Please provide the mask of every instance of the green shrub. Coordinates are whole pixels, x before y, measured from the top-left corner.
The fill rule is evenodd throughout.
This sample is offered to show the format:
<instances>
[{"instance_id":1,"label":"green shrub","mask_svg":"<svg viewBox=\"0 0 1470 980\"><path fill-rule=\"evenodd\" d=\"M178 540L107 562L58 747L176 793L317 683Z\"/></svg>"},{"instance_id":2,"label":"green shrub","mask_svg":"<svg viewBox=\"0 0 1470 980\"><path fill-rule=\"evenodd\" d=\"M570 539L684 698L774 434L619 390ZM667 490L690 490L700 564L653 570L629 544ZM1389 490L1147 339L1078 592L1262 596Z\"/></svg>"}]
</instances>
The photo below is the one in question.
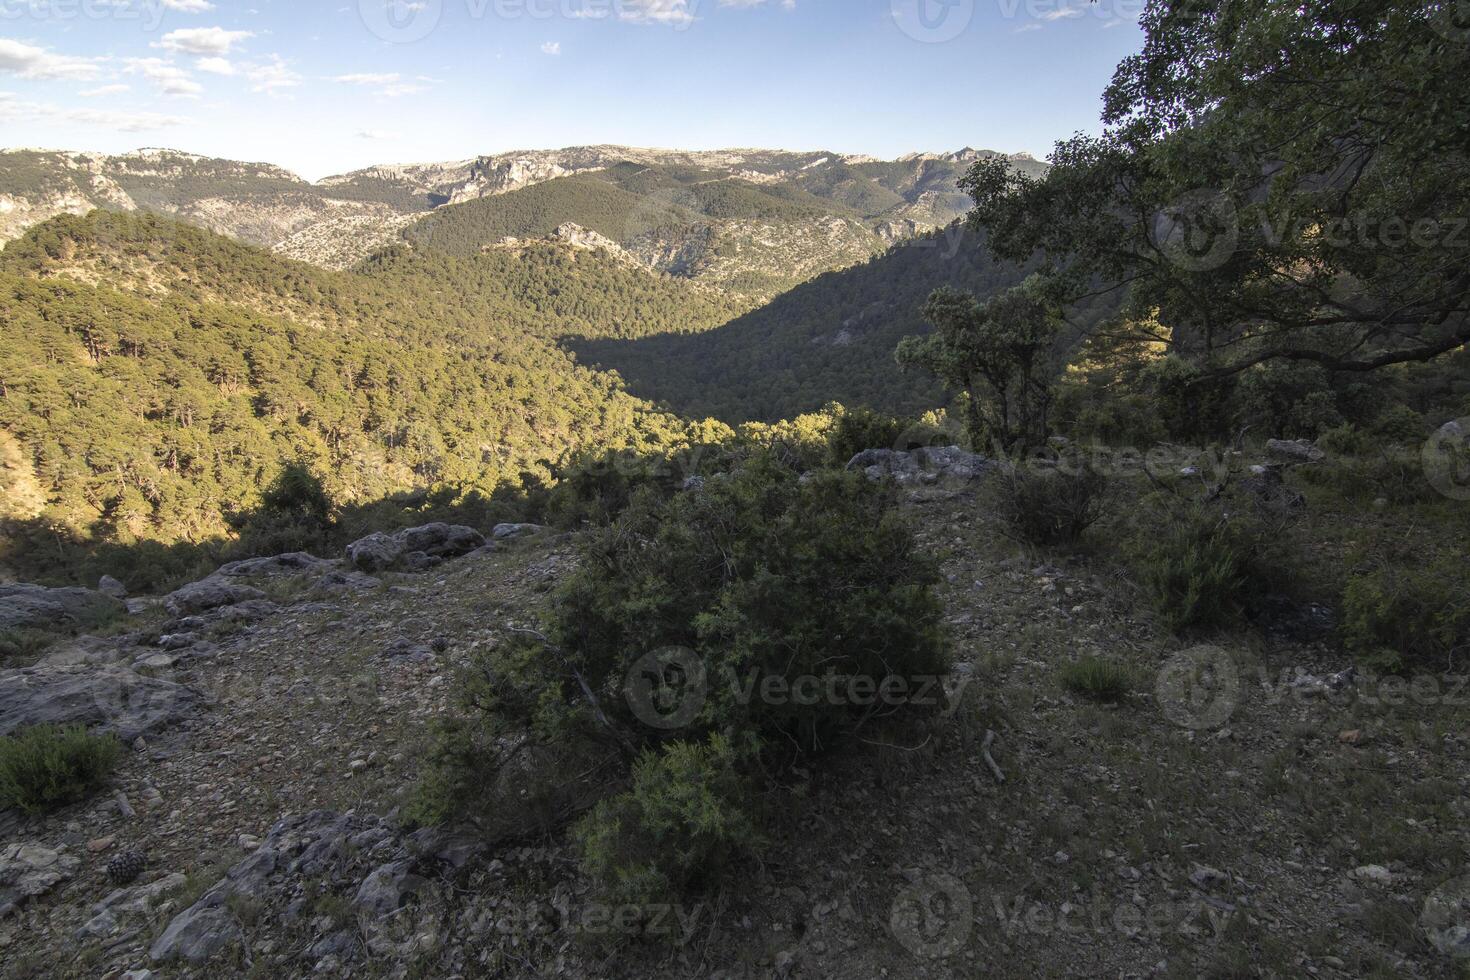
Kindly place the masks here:
<instances>
[{"instance_id":1,"label":"green shrub","mask_svg":"<svg viewBox=\"0 0 1470 980\"><path fill-rule=\"evenodd\" d=\"M1135 547L1132 560L1136 572L1167 627L1175 632L1224 625L1238 619L1252 597L1264 590L1269 579L1263 559L1269 542L1266 529L1249 517L1229 514L1214 503L1192 502L1180 507L1157 511L1155 519L1139 530L1142 540Z\"/></svg>"},{"instance_id":2,"label":"green shrub","mask_svg":"<svg viewBox=\"0 0 1470 980\"><path fill-rule=\"evenodd\" d=\"M31 814L48 812L83 798L104 781L114 768L123 749L115 737L89 735L82 726L69 727L37 726L0 740L0 808L17 807Z\"/></svg>"},{"instance_id":3,"label":"green shrub","mask_svg":"<svg viewBox=\"0 0 1470 980\"><path fill-rule=\"evenodd\" d=\"M1358 455L1367 449L1368 441L1364 434L1355 427L1348 423L1325 430L1316 441L1318 447L1330 456Z\"/></svg>"},{"instance_id":4,"label":"green shrub","mask_svg":"<svg viewBox=\"0 0 1470 980\"><path fill-rule=\"evenodd\" d=\"M912 426L912 422L863 408L843 410L837 413L828 436L829 462L836 466L844 466L856 455L868 449L883 448L894 448L897 441Z\"/></svg>"},{"instance_id":5,"label":"green shrub","mask_svg":"<svg viewBox=\"0 0 1470 980\"><path fill-rule=\"evenodd\" d=\"M1089 655L1064 664L1059 671L1059 679L1063 687L1079 695L1102 702L1115 703L1124 699L1132 687L1132 678L1128 670L1114 662L1098 656Z\"/></svg>"},{"instance_id":6,"label":"green shrub","mask_svg":"<svg viewBox=\"0 0 1470 980\"><path fill-rule=\"evenodd\" d=\"M714 475L700 488L670 496L639 489L615 524L588 532L578 570L562 588L545 640L533 636L500 646L463 689L468 712L430 762L423 814L438 820L490 805L484 788L501 783L501 746L613 745L631 772L631 788L594 809L577 830L588 872L617 894L648 896L699 884L696 867L710 868L750 846L761 821L750 809L765 781L874 727L941 710L943 693L928 682L947 674L949 662L934 569L894 510L893 489L846 472L826 471L804 479L766 455L757 455L728 473ZM892 681L895 693L876 703L865 682L855 696L851 678ZM648 714L676 702L690 709L673 721ZM606 762L592 769L602 784L618 782L616 767ZM548 774L532 771L518 786L535 797L531 782ZM662 651L680 651L679 656L650 660Z\"/></svg>"},{"instance_id":7,"label":"green shrub","mask_svg":"<svg viewBox=\"0 0 1470 980\"><path fill-rule=\"evenodd\" d=\"M1387 409L1373 422L1371 429L1374 435L1387 444L1418 447L1428 435L1428 427L1423 415L1404 404L1395 404Z\"/></svg>"},{"instance_id":8,"label":"green shrub","mask_svg":"<svg viewBox=\"0 0 1470 980\"><path fill-rule=\"evenodd\" d=\"M1390 564L1350 578L1344 590L1342 636L1347 647L1375 666L1388 669L1404 669L1412 667L1450 669L1456 654L1463 651L1470 640L1470 590L1461 561L1445 559L1423 566Z\"/></svg>"},{"instance_id":9,"label":"green shrub","mask_svg":"<svg viewBox=\"0 0 1470 980\"><path fill-rule=\"evenodd\" d=\"M31 661L47 648L58 640L57 634L45 631L32 629L0 629L0 666Z\"/></svg>"},{"instance_id":10,"label":"green shrub","mask_svg":"<svg viewBox=\"0 0 1470 980\"><path fill-rule=\"evenodd\" d=\"M748 771L753 755L750 750L740 751L722 736L714 735L705 743L674 742L644 754L635 764L629 791L601 802L576 825L573 834L583 856L583 867L616 903L645 904L716 881L730 862L755 850L760 837L757 820L748 807L753 785Z\"/></svg>"},{"instance_id":11,"label":"green shrub","mask_svg":"<svg viewBox=\"0 0 1470 980\"><path fill-rule=\"evenodd\" d=\"M996 482L997 505L1000 514L1022 539L1037 545L1072 545L1078 542L1085 531L1104 516L1107 506L1108 481L1105 475L1087 466L1076 470L1038 466L1016 466Z\"/></svg>"},{"instance_id":12,"label":"green shrub","mask_svg":"<svg viewBox=\"0 0 1470 980\"><path fill-rule=\"evenodd\" d=\"M1352 499L1371 500L1381 497L1395 504L1408 504L1433 501L1439 497L1425 475L1423 459L1419 451L1400 447L1389 447L1366 451L1360 456L1330 456L1326 461L1298 469L1303 479L1313 484L1331 489Z\"/></svg>"}]
</instances>

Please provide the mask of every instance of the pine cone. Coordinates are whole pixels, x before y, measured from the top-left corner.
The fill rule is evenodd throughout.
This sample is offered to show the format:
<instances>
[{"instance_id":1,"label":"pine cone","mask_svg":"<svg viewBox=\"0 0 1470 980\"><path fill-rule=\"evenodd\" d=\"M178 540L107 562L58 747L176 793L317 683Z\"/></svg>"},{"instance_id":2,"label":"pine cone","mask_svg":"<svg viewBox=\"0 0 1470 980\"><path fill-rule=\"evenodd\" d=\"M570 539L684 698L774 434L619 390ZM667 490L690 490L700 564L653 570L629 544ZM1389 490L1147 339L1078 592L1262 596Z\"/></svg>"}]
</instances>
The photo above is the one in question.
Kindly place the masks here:
<instances>
[{"instance_id":1,"label":"pine cone","mask_svg":"<svg viewBox=\"0 0 1470 980\"><path fill-rule=\"evenodd\" d=\"M112 882L118 885L128 885L135 881L141 874L146 866L146 856L139 850L129 850L113 858L107 866L107 873Z\"/></svg>"}]
</instances>

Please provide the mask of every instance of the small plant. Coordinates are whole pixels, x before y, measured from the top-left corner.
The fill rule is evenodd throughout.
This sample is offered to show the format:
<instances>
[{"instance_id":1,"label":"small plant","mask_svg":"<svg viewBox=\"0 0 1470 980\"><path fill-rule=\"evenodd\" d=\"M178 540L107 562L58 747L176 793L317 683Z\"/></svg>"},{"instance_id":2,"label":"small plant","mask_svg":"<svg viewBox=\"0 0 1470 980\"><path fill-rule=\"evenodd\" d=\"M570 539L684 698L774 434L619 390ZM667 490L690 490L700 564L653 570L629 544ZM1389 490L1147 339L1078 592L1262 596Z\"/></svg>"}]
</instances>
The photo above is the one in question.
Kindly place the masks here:
<instances>
[{"instance_id":1,"label":"small plant","mask_svg":"<svg viewBox=\"0 0 1470 980\"><path fill-rule=\"evenodd\" d=\"M83 798L104 781L116 765L123 749L114 735L98 736L88 734L82 726L63 728L52 726L36 726L0 740L0 807L17 807L30 814L46 813Z\"/></svg>"},{"instance_id":2,"label":"small plant","mask_svg":"<svg viewBox=\"0 0 1470 980\"><path fill-rule=\"evenodd\" d=\"M1263 590L1267 580L1263 556L1267 547L1267 530L1244 516L1229 514L1212 502L1193 502L1172 511L1164 511L1139 532L1143 539L1136 545L1132 564L1168 628L1175 632L1228 624L1241 616L1251 598Z\"/></svg>"},{"instance_id":3,"label":"small plant","mask_svg":"<svg viewBox=\"0 0 1470 980\"><path fill-rule=\"evenodd\" d=\"M1118 703L1126 697L1132 686L1132 678L1127 669L1114 662L1098 656L1089 655L1063 665L1059 672L1059 680L1067 690L1092 700L1108 703Z\"/></svg>"},{"instance_id":4,"label":"small plant","mask_svg":"<svg viewBox=\"0 0 1470 980\"><path fill-rule=\"evenodd\" d=\"M631 790L602 802L576 825L573 836L581 847L583 867L602 886L610 900L639 905L656 902L717 878L731 860L754 851L760 833L749 809L750 783L742 771L752 753L739 751L729 740L716 734L705 743L675 742L644 754L634 766Z\"/></svg>"},{"instance_id":5,"label":"small plant","mask_svg":"<svg viewBox=\"0 0 1470 980\"><path fill-rule=\"evenodd\" d=\"M998 481L998 504L1001 515L1020 537L1030 543L1040 545L1075 545L1087 529L1101 519L1107 511L1108 478L1088 466L1076 471L1054 468L1017 466Z\"/></svg>"},{"instance_id":6,"label":"small plant","mask_svg":"<svg viewBox=\"0 0 1470 980\"><path fill-rule=\"evenodd\" d=\"M58 640L57 634L35 629L8 629L0 631L0 664L10 665L17 663L34 661L42 651Z\"/></svg>"},{"instance_id":7,"label":"small plant","mask_svg":"<svg viewBox=\"0 0 1470 980\"><path fill-rule=\"evenodd\" d=\"M1387 565L1350 579L1344 591L1342 634L1347 647L1379 669L1399 670L1413 665L1451 669L1456 651L1463 651L1470 642L1470 592L1461 570L1451 561L1443 560L1424 566Z\"/></svg>"}]
</instances>

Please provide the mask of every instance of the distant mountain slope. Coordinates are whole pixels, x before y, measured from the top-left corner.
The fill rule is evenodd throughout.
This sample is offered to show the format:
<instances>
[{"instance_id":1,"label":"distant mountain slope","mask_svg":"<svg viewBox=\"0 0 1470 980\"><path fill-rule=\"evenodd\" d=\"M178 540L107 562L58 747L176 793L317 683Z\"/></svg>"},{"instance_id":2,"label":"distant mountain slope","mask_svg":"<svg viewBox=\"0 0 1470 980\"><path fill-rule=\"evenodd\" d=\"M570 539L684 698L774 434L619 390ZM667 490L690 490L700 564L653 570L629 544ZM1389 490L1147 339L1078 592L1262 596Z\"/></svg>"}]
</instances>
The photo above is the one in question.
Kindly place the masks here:
<instances>
[{"instance_id":1,"label":"distant mountain slope","mask_svg":"<svg viewBox=\"0 0 1470 980\"><path fill-rule=\"evenodd\" d=\"M0 244L59 214L84 214L94 208L158 211L325 268L344 269L408 232L410 238L466 253L508 238L546 238L569 223L598 233L626 250L632 262L761 300L821 272L864 260L887 244L947 223L967 208L954 183L971 162L989 151L913 155L893 162L819 152L736 150L698 152L596 146L502 154L455 162L377 166L311 183L275 166L214 159L167 149L116 155L27 150L0 151ZM1044 166L1022 156L1008 157L1021 170ZM479 205L493 202L456 215L455 206ZM550 182L552 190L530 194ZM521 199L498 205L498 197Z\"/></svg>"},{"instance_id":2,"label":"distant mountain slope","mask_svg":"<svg viewBox=\"0 0 1470 980\"><path fill-rule=\"evenodd\" d=\"M758 300L766 300L821 273L858 264L884 251L888 244L948 223L966 210L969 201L956 187L963 170L983 153L966 151L942 157L919 156L889 163L824 155L747 159L734 177L729 169L713 169L690 162L662 163L620 162L599 170L562 177L440 209L405 228L404 238L423 246L466 255L528 238L554 236L567 221L594 232L645 266ZM1017 161L1016 165L1035 170L1035 161Z\"/></svg>"},{"instance_id":3,"label":"distant mountain slope","mask_svg":"<svg viewBox=\"0 0 1470 980\"><path fill-rule=\"evenodd\" d=\"M641 340L573 339L566 342L585 362L620 373L634 394L661 403L674 412L697 417L714 417L731 424L792 418L835 399L849 406L866 406L897 414L914 414L943 404L946 396L929 377L899 371L893 351L901 338L930 330L919 311L932 291L946 284L983 297L1020 282L1024 272L1012 265L993 263L982 237L958 225L902 243L864 264L822 275L716 329L693 336L652 336ZM1073 311L1081 321L1094 317L1099 311Z\"/></svg>"},{"instance_id":4,"label":"distant mountain slope","mask_svg":"<svg viewBox=\"0 0 1470 980\"><path fill-rule=\"evenodd\" d=\"M285 461L306 458L340 502L371 500L399 490L453 484L489 491L576 448L677 439L687 426L624 393L614 377L583 368L550 338L566 334L637 336L642 332L706 329L731 315L720 298L588 252L549 247L465 259L389 251L360 273L336 273L288 260L191 226L150 216L97 211L84 218L63 216L38 227L0 253L0 430L5 470L43 500L42 518L103 539L196 540L222 532L226 512L252 507Z\"/></svg>"}]
</instances>

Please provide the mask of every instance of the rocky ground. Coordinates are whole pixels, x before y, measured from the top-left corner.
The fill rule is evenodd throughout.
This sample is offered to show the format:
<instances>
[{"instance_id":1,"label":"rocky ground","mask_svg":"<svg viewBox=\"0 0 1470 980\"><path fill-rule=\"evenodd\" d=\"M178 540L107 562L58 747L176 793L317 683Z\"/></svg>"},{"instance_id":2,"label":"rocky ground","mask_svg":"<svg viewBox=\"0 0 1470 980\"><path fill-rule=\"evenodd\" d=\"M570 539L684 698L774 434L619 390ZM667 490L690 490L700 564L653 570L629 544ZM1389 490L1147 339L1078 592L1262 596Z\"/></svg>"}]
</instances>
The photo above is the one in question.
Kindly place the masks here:
<instances>
[{"instance_id":1,"label":"rocky ground","mask_svg":"<svg viewBox=\"0 0 1470 980\"><path fill-rule=\"evenodd\" d=\"M903 478L923 546L939 560L958 655L944 717L891 743L858 745L774 800L774 846L719 893L638 914L653 938L627 939L626 911L597 905L564 840L538 835L500 843L449 831L406 831L396 820L433 717L449 705L457 666L516 626L533 625L575 559L575 538L510 527L488 546L451 528L379 538L332 562L298 556L236 566L162 600L129 599L131 614L99 635L62 643L0 673L4 727L64 712L123 732L132 744L108 791L45 819L0 814L0 951L6 976L145 977L242 975L604 977L1470 977L1470 799L1470 691L1445 675L1409 695L1360 674L1329 639L1330 612L1292 600L1255 626L1200 647L1166 636L1103 552L1061 558L1011 541L985 504L983 468L945 457L938 477L887 456L862 463ZM1099 705L1066 690L1058 670L1089 652L1126 665L1134 682L1120 704ZM107 881L108 862L133 849L147 855L141 879L121 889ZM101 672L117 674L85 701L37 694ZM1172 685L1183 662L1211 665L1215 684L1197 691Z\"/></svg>"}]
</instances>

